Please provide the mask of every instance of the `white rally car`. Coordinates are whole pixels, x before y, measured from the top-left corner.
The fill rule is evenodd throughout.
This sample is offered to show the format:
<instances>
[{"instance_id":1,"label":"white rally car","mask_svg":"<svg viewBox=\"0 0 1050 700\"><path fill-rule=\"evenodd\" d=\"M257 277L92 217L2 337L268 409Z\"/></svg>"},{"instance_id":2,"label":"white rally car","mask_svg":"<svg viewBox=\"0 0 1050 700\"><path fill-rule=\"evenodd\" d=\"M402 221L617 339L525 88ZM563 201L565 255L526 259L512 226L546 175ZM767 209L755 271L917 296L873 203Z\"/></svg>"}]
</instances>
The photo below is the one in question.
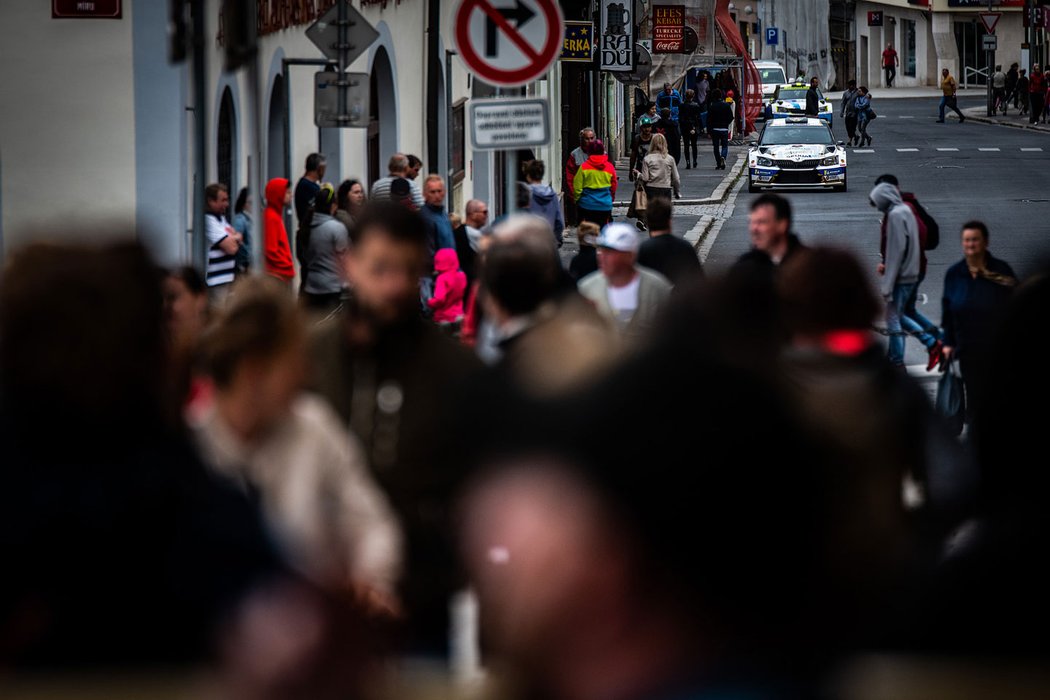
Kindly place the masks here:
<instances>
[{"instance_id":1,"label":"white rally car","mask_svg":"<svg viewBox=\"0 0 1050 700\"><path fill-rule=\"evenodd\" d=\"M802 81L791 84L785 84L777 86L771 98L766 105L764 111L765 118L768 120L790 116L804 116L806 107L806 96L810 86ZM830 126L833 122L833 105L825 97L818 87L818 117L827 121Z\"/></svg>"},{"instance_id":2,"label":"white rally car","mask_svg":"<svg viewBox=\"0 0 1050 700\"><path fill-rule=\"evenodd\" d=\"M847 156L844 142L836 142L828 121L813 117L792 117L767 121L759 141L750 144L748 159L749 166L748 185L749 193L766 188L832 188L845 192L847 188Z\"/></svg>"}]
</instances>

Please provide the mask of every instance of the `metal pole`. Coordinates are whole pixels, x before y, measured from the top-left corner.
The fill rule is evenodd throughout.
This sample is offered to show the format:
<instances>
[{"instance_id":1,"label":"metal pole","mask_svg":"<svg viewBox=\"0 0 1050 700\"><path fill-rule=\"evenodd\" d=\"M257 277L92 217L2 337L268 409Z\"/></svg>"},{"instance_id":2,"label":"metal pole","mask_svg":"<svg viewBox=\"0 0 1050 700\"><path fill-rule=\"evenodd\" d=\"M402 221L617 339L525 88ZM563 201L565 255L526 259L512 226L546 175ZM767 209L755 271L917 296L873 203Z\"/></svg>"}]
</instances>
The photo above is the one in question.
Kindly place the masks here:
<instances>
[{"instance_id":1,"label":"metal pole","mask_svg":"<svg viewBox=\"0 0 1050 700\"><path fill-rule=\"evenodd\" d=\"M193 265L206 277L208 249L205 231L205 201L204 190L207 178L206 165L207 159L206 88L205 83L207 73L206 69L204 0L193 0L191 7L193 27L193 90L195 141L195 164L196 176L193 196L194 214Z\"/></svg>"},{"instance_id":2,"label":"metal pole","mask_svg":"<svg viewBox=\"0 0 1050 700\"><path fill-rule=\"evenodd\" d=\"M247 87L248 103L248 138L249 150L254 149L254 155L250 156L248 164L249 190L251 203L250 212L252 219L253 235L251 255L251 264L255 273L261 273L264 268L264 250L265 236L262 204L263 160L262 162L264 128L259 86L260 81L259 60L258 51L248 65L248 83Z\"/></svg>"},{"instance_id":3,"label":"metal pole","mask_svg":"<svg viewBox=\"0 0 1050 700\"><path fill-rule=\"evenodd\" d=\"M452 113L452 57L457 52L446 50L445 55L445 69L446 109L448 113L446 117L446 131L447 185L446 190L447 212L452 213L454 209L453 188L453 182L454 168L453 164L454 142L454 137Z\"/></svg>"}]
</instances>

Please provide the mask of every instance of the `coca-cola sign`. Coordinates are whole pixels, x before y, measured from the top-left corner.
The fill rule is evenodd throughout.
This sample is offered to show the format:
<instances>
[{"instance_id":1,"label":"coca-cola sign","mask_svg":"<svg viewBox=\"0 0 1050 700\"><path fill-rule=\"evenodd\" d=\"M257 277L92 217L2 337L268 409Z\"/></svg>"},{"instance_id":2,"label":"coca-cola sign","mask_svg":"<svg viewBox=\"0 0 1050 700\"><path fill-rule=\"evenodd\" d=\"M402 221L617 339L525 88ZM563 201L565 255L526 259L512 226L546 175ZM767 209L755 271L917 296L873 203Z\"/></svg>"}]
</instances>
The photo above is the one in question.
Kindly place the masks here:
<instances>
[{"instance_id":1,"label":"coca-cola sign","mask_svg":"<svg viewBox=\"0 0 1050 700\"><path fill-rule=\"evenodd\" d=\"M684 35L685 7L678 5L654 5L653 10L653 53L681 53L683 49Z\"/></svg>"}]
</instances>

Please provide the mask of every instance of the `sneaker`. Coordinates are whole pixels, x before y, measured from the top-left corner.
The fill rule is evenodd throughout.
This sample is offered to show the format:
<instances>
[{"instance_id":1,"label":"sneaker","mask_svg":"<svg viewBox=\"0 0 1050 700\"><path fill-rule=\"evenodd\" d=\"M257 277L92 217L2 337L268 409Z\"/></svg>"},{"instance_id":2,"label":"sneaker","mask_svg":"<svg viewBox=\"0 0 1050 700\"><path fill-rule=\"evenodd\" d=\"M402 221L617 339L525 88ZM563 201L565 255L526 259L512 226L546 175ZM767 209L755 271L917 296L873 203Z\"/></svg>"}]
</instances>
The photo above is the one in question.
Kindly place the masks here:
<instances>
[{"instance_id":1,"label":"sneaker","mask_svg":"<svg viewBox=\"0 0 1050 700\"><path fill-rule=\"evenodd\" d=\"M943 347L943 343L938 340L933 346L929 348L929 356L926 371L929 372L943 363L944 360L942 351Z\"/></svg>"},{"instance_id":2,"label":"sneaker","mask_svg":"<svg viewBox=\"0 0 1050 700\"><path fill-rule=\"evenodd\" d=\"M640 220L636 220L636 227L637 227L639 231L644 231L648 230L646 225L643 221L639 219Z\"/></svg>"}]
</instances>

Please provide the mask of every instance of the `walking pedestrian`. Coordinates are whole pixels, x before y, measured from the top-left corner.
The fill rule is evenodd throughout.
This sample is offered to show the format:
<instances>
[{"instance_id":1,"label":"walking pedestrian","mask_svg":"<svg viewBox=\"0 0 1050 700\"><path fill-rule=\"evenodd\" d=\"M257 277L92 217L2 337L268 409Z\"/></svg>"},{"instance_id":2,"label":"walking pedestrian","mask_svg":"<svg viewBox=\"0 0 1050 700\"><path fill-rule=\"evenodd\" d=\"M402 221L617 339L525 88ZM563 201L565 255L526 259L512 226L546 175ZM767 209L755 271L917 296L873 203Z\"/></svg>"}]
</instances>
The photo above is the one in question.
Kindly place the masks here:
<instances>
[{"instance_id":1,"label":"walking pedestrian","mask_svg":"<svg viewBox=\"0 0 1050 700\"><path fill-rule=\"evenodd\" d=\"M1038 64L1034 64L1029 77L1029 106L1030 110L1029 119L1029 124L1035 124L1039 122L1042 115L1046 96L1047 84Z\"/></svg>"},{"instance_id":2,"label":"walking pedestrian","mask_svg":"<svg viewBox=\"0 0 1050 700\"><path fill-rule=\"evenodd\" d=\"M615 323L625 341L632 347L651 339L658 315L669 298L672 287L671 283L661 275L638 265L639 235L632 227L621 223L613 223L603 229L597 241L600 270L579 281L579 291L593 303L602 315Z\"/></svg>"},{"instance_id":3,"label":"walking pedestrian","mask_svg":"<svg viewBox=\"0 0 1050 700\"><path fill-rule=\"evenodd\" d=\"M698 151L698 138L703 129L701 119L702 109L696 98L696 93L692 90L686 90L685 99L680 109L679 125L685 144L685 165L686 169L698 167L697 163Z\"/></svg>"},{"instance_id":4,"label":"walking pedestrian","mask_svg":"<svg viewBox=\"0 0 1050 700\"><path fill-rule=\"evenodd\" d=\"M264 268L266 273L289 285L296 274L284 221L284 211L292 199L292 192L289 181L284 178L273 178L268 182L265 190L266 198L266 207L264 215ZM309 211L309 204L300 220L304 219Z\"/></svg>"},{"instance_id":5,"label":"walking pedestrian","mask_svg":"<svg viewBox=\"0 0 1050 700\"><path fill-rule=\"evenodd\" d=\"M962 224L961 240L964 259L949 268L945 274L942 303L942 322L944 329L944 357L957 357L966 390L968 415L972 416L983 395L984 385L989 378L990 368L987 362L994 345L1001 316L1009 301L1017 280L1015 273L1006 262L994 257L988 249L990 236L988 227L982 221L972 220Z\"/></svg>"},{"instance_id":6,"label":"walking pedestrian","mask_svg":"<svg viewBox=\"0 0 1050 700\"><path fill-rule=\"evenodd\" d=\"M545 163L541 160L534 160L525 165L525 171L526 178L530 191L530 199L528 211L545 219L551 226L558 247L562 247L564 226L561 205L556 193L550 185L543 182L545 175Z\"/></svg>"},{"instance_id":7,"label":"walking pedestrian","mask_svg":"<svg viewBox=\"0 0 1050 700\"><path fill-rule=\"evenodd\" d=\"M820 100L819 85L819 81L817 77L811 78L809 87L806 93L805 104L805 115L815 117L819 115L819 106Z\"/></svg>"},{"instance_id":8,"label":"walking pedestrian","mask_svg":"<svg viewBox=\"0 0 1050 700\"><path fill-rule=\"evenodd\" d=\"M362 182L355 179L348 179L341 184L337 192L337 205L336 218L350 231L357 217L359 217L366 203L366 191Z\"/></svg>"},{"instance_id":9,"label":"walking pedestrian","mask_svg":"<svg viewBox=\"0 0 1050 700\"><path fill-rule=\"evenodd\" d=\"M710 74L706 71L702 71L696 84L696 96L697 102L700 106L700 134L706 134L707 128L707 119L711 85L710 80Z\"/></svg>"},{"instance_id":10,"label":"walking pedestrian","mask_svg":"<svg viewBox=\"0 0 1050 700\"><path fill-rule=\"evenodd\" d=\"M1012 103L1015 109L1018 107L1017 96L1017 86L1019 78L1018 65L1015 61L1010 67L1006 74L1005 89L1006 87L1007 100ZM1004 103L1004 114L1006 114L1006 106Z\"/></svg>"},{"instance_id":11,"label":"walking pedestrian","mask_svg":"<svg viewBox=\"0 0 1050 700\"><path fill-rule=\"evenodd\" d=\"M465 477L465 444L454 399L469 386L480 364L472 354L419 314L419 279L427 275L427 226L420 214L382 202L368 206L352 231L352 244L344 260L344 272L352 293L342 313L324 322L313 335L310 387L329 401L345 425L360 439L367 463L396 513L404 531L406 570L397 591L405 612L408 653L447 654L449 634L449 597L466 584L459 570L452 540L452 522L456 490Z\"/></svg>"},{"instance_id":12,"label":"walking pedestrian","mask_svg":"<svg viewBox=\"0 0 1050 700\"><path fill-rule=\"evenodd\" d=\"M956 112L959 118L960 125L965 121L965 115L958 109L957 102L957 94L958 84L954 77L950 75L950 71L947 67L942 70L942 79L940 85L942 92L942 96L939 107L939 117L936 123L945 123L945 111L946 107Z\"/></svg>"},{"instance_id":13,"label":"walking pedestrian","mask_svg":"<svg viewBox=\"0 0 1050 700\"><path fill-rule=\"evenodd\" d=\"M229 195L227 187L219 182L205 187L205 233L208 245L208 255L206 275L210 301L215 305L224 301L235 278L236 256L243 239L239 233L230 225L226 218L226 214L229 208Z\"/></svg>"},{"instance_id":14,"label":"walking pedestrian","mask_svg":"<svg viewBox=\"0 0 1050 700\"><path fill-rule=\"evenodd\" d=\"M993 99L992 112L994 114L1000 111L1005 115L1007 95L1007 76L1002 70L1001 65L997 65L991 79L992 83Z\"/></svg>"},{"instance_id":15,"label":"walking pedestrian","mask_svg":"<svg viewBox=\"0 0 1050 700\"><path fill-rule=\"evenodd\" d=\"M231 303L205 337L202 352L205 366L215 388L211 402L190 420L194 438L210 466L257 498L266 518L293 565L313 582L333 590L352 591L376 610L391 614L399 608L396 593L402 558L400 529L386 498L371 476L359 442L348 433L337 415L321 398L302 392L306 376L306 327L295 304L272 280L256 278L239 283ZM324 185L317 194L326 197Z\"/></svg>"},{"instance_id":16,"label":"walking pedestrian","mask_svg":"<svg viewBox=\"0 0 1050 700\"><path fill-rule=\"evenodd\" d=\"M711 92L711 102L708 114L708 127L711 135L716 169L725 169L725 161L728 156L729 136L729 130L733 122L733 111L729 104L723 101L723 93L717 89Z\"/></svg>"},{"instance_id":17,"label":"walking pedestrian","mask_svg":"<svg viewBox=\"0 0 1050 700\"><path fill-rule=\"evenodd\" d=\"M855 80L850 80L847 87L842 96L840 106L840 116L844 121L848 137L848 143L852 146L860 144L857 135L857 127L858 121L855 102L859 94Z\"/></svg>"},{"instance_id":18,"label":"walking pedestrian","mask_svg":"<svg viewBox=\"0 0 1050 700\"><path fill-rule=\"evenodd\" d=\"M464 218L461 226L454 228L455 247L460 268L466 276L469 288L478 277L478 263L483 235L482 230L487 224L489 213L488 207L482 200L472 199L467 202L464 208Z\"/></svg>"},{"instance_id":19,"label":"walking pedestrian","mask_svg":"<svg viewBox=\"0 0 1050 700\"><path fill-rule=\"evenodd\" d=\"M641 166L651 147L654 134L653 125L647 119L643 119L639 134L632 140L631 153L629 161L628 173L629 181L633 183L635 179L635 173ZM632 196L631 202L628 208L627 217L636 219L636 225L639 230L646 231L644 220L644 211L639 212L636 207L636 197Z\"/></svg>"},{"instance_id":20,"label":"walking pedestrian","mask_svg":"<svg viewBox=\"0 0 1050 700\"><path fill-rule=\"evenodd\" d=\"M883 174L875 180L876 185L886 182L897 188L902 200L912 211L918 231L920 257L919 262L919 276L910 296L906 300L900 319L903 330L917 338L924 346L928 353L927 371L930 371L942 361L943 335L940 328L917 310L918 290L926 275L927 263L926 250L930 249L931 234L930 227L938 226L918 201L914 194L900 190L898 179L890 174ZM877 267L877 272L880 276L885 274L885 256L887 237L888 216L883 216L880 228L880 257L883 261ZM939 229L932 233L935 243L939 236Z\"/></svg>"},{"instance_id":21,"label":"walking pedestrian","mask_svg":"<svg viewBox=\"0 0 1050 700\"><path fill-rule=\"evenodd\" d=\"M882 64L885 74L886 87L892 88L896 73L896 69L900 64L898 53L895 50L892 43L888 43L886 48L882 53Z\"/></svg>"},{"instance_id":22,"label":"walking pedestrian","mask_svg":"<svg viewBox=\"0 0 1050 700\"><path fill-rule=\"evenodd\" d=\"M678 122L679 118L679 112L682 101L682 97L678 90L673 88L670 83L664 83L662 91L657 95L656 104L664 120L668 118L663 116L663 110L669 110L669 119L670 121Z\"/></svg>"},{"instance_id":23,"label":"walking pedestrian","mask_svg":"<svg viewBox=\"0 0 1050 700\"><path fill-rule=\"evenodd\" d=\"M319 153L311 153L306 158L304 174L297 183L294 192L294 206L297 220L300 224L307 215L309 207L323 180L326 169L326 159L324 155Z\"/></svg>"},{"instance_id":24,"label":"walking pedestrian","mask_svg":"<svg viewBox=\"0 0 1050 700\"><path fill-rule=\"evenodd\" d=\"M596 137L596 131L591 127L585 127L579 131L579 145L572 152L566 162L563 183L566 204L576 205L573 189L573 184L576 173L587 159L587 149L589 145ZM573 216L568 216L569 212L567 206L565 219L579 223L578 213Z\"/></svg>"},{"instance_id":25,"label":"walking pedestrian","mask_svg":"<svg viewBox=\"0 0 1050 700\"><path fill-rule=\"evenodd\" d=\"M866 86L861 86L858 90L854 103L858 127L858 132L857 145L871 145L872 139L868 132L869 123L874 119L874 111L871 106L872 98Z\"/></svg>"},{"instance_id":26,"label":"walking pedestrian","mask_svg":"<svg viewBox=\"0 0 1050 700\"><path fill-rule=\"evenodd\" d=\"M617 176L615 168L606 155L603 141L596 139L589 144L588 158L578 171L574 179L574 196L577 203L581 221L591 221L602 227L610 220L617 186Z\"/></svg>"},{"instance_id":27,"label":"walking pedestrian","mask_svg":"<svg viewBox=\"0 0 1050 700\"><path fill-rule=\"evenodd\" d=\"M244 274L249 270L252 264L252 223L250 208L251 203L248 188L242 188L238 195L234 208L234 216L232 224L235 231L241 235L241 241L237 252L235 269L238 274Z\"/></svg>"},{"instance_id":28,"label":"walking pedestrian","mask_svg":"<svg viewBox=\"0 0 1050 700\"><path fill-rule=\"evenodd\" d=\"M886 319L889 336L888 357L891 364L897 367L904 367L904 334L902 319L909 299L914 292L919 280L921 246L918 234L918 227L913 212L903 201L897 188L887 181L874 186L870 194L870 203L884 215L886 234L886 249L880 291L887 305Z\"/></svg>"},{"instance_id":29,"label":"walking pedestrian","mask_svg":"<svg viewBox=\"0 0 1050 700\"><path fill-rule=\"evenodd\" d=\"M640 170L633 173L636 179L644 184L646 195L650 198L661 196L671 200L672 194L676 198L681 198L681 185L679 173L674 158L669 154L666 139L662 134L656 134L653 138L648 154L642 162Z\"/></svg>"},{"instance_id":30,"label":"walking pedestrian","mask_svg":"<svg viewBox=\"0 0 1050 700\"><path fill-rule=\"evenodd\" d=\"M656 132L663 135L667 142L668 153L674 160L677 164L681 159L681 146L682 140L678 122L671 119L669 110L664 109L657 127Z\"/></svg>"},{"instance_id":31,"label":"walking pedestrian","mask_svg":"<svg viewBox=\"0 0 1050 700\"><path fill-rule=\"evenodd\" d=\"M388 162L388 176L378 179L372 186L369 198L374 201L382 201L397 200L400 196L393 191L393 185L395 181L403 181L409 188L411 202L417 211L421 211L425 204L422 192L417 184L406 176L409 170L409 157L402 153L395 153Z\"/></svg>"},{"instance_id":32,"label":"walking pedestrian","mask_svg":"<svg viewBox=\"0 0 1050 700\"><path fill-rule=\"evenodd\" d=\"M648 119L650 125L651 125L655 128L662 118L655 102L650 102L645 113L637 120L636 127L636 131L640 131L646 119Z\"/></svg>"},{"instance_id":33,"label":"walking pedestrian","mask_svg":"<svg viewBox=\"0 0 1050 700\"><path fill-rule=\"evenodd\" d=\"M1019 112L1021 116L1028 114L1029 110L1029 92L1030 82L1025 69L1020 69L1018 81L1015 93L1015 96L1018 102Z\"/></svg>"},{"instance_id":34,"label":"walking pedestrian","mask_svg":"<svg viewBox=\"0 0 1050 700\"><path fill-rule=\"evenodd\" d=\"M301 267L301 296L306 308L322 313L328 313L340 305L345 282L342 272L342 258L349 248L349 231L335 216L338 206L334 189L326 182L320 188L297 236L297 247L299 251Z\"/></svg>"},{"instance_id":35,"label":"walking pedestrian","mask_svg":"<svg viewBox=\"0 0 1050 700\"><path fill-rule=\"evenodd\" d=\"M582 222L578 228L577 233L579 252L570 260L569 271L571 278L578 283L581 279L598 270L597 251L597 240L601 230L599 226L592 222Z\"/></svg>"},{"instance_id":36,"label":"walking pedestrian","mask_svg":"<svg viewBox=\"0 0 1050 700\"><path fill-rule=\"evenodd\" d=\"M672 232L672 204L670 199L664 196L654 196L649 201L646 213L650 238L641 244L638 257L638 265L653 270L663 275L673 284L676 291L685 288L703 277L703 270L695 249L687 242Z\"/></svg>"}]
</instances>

